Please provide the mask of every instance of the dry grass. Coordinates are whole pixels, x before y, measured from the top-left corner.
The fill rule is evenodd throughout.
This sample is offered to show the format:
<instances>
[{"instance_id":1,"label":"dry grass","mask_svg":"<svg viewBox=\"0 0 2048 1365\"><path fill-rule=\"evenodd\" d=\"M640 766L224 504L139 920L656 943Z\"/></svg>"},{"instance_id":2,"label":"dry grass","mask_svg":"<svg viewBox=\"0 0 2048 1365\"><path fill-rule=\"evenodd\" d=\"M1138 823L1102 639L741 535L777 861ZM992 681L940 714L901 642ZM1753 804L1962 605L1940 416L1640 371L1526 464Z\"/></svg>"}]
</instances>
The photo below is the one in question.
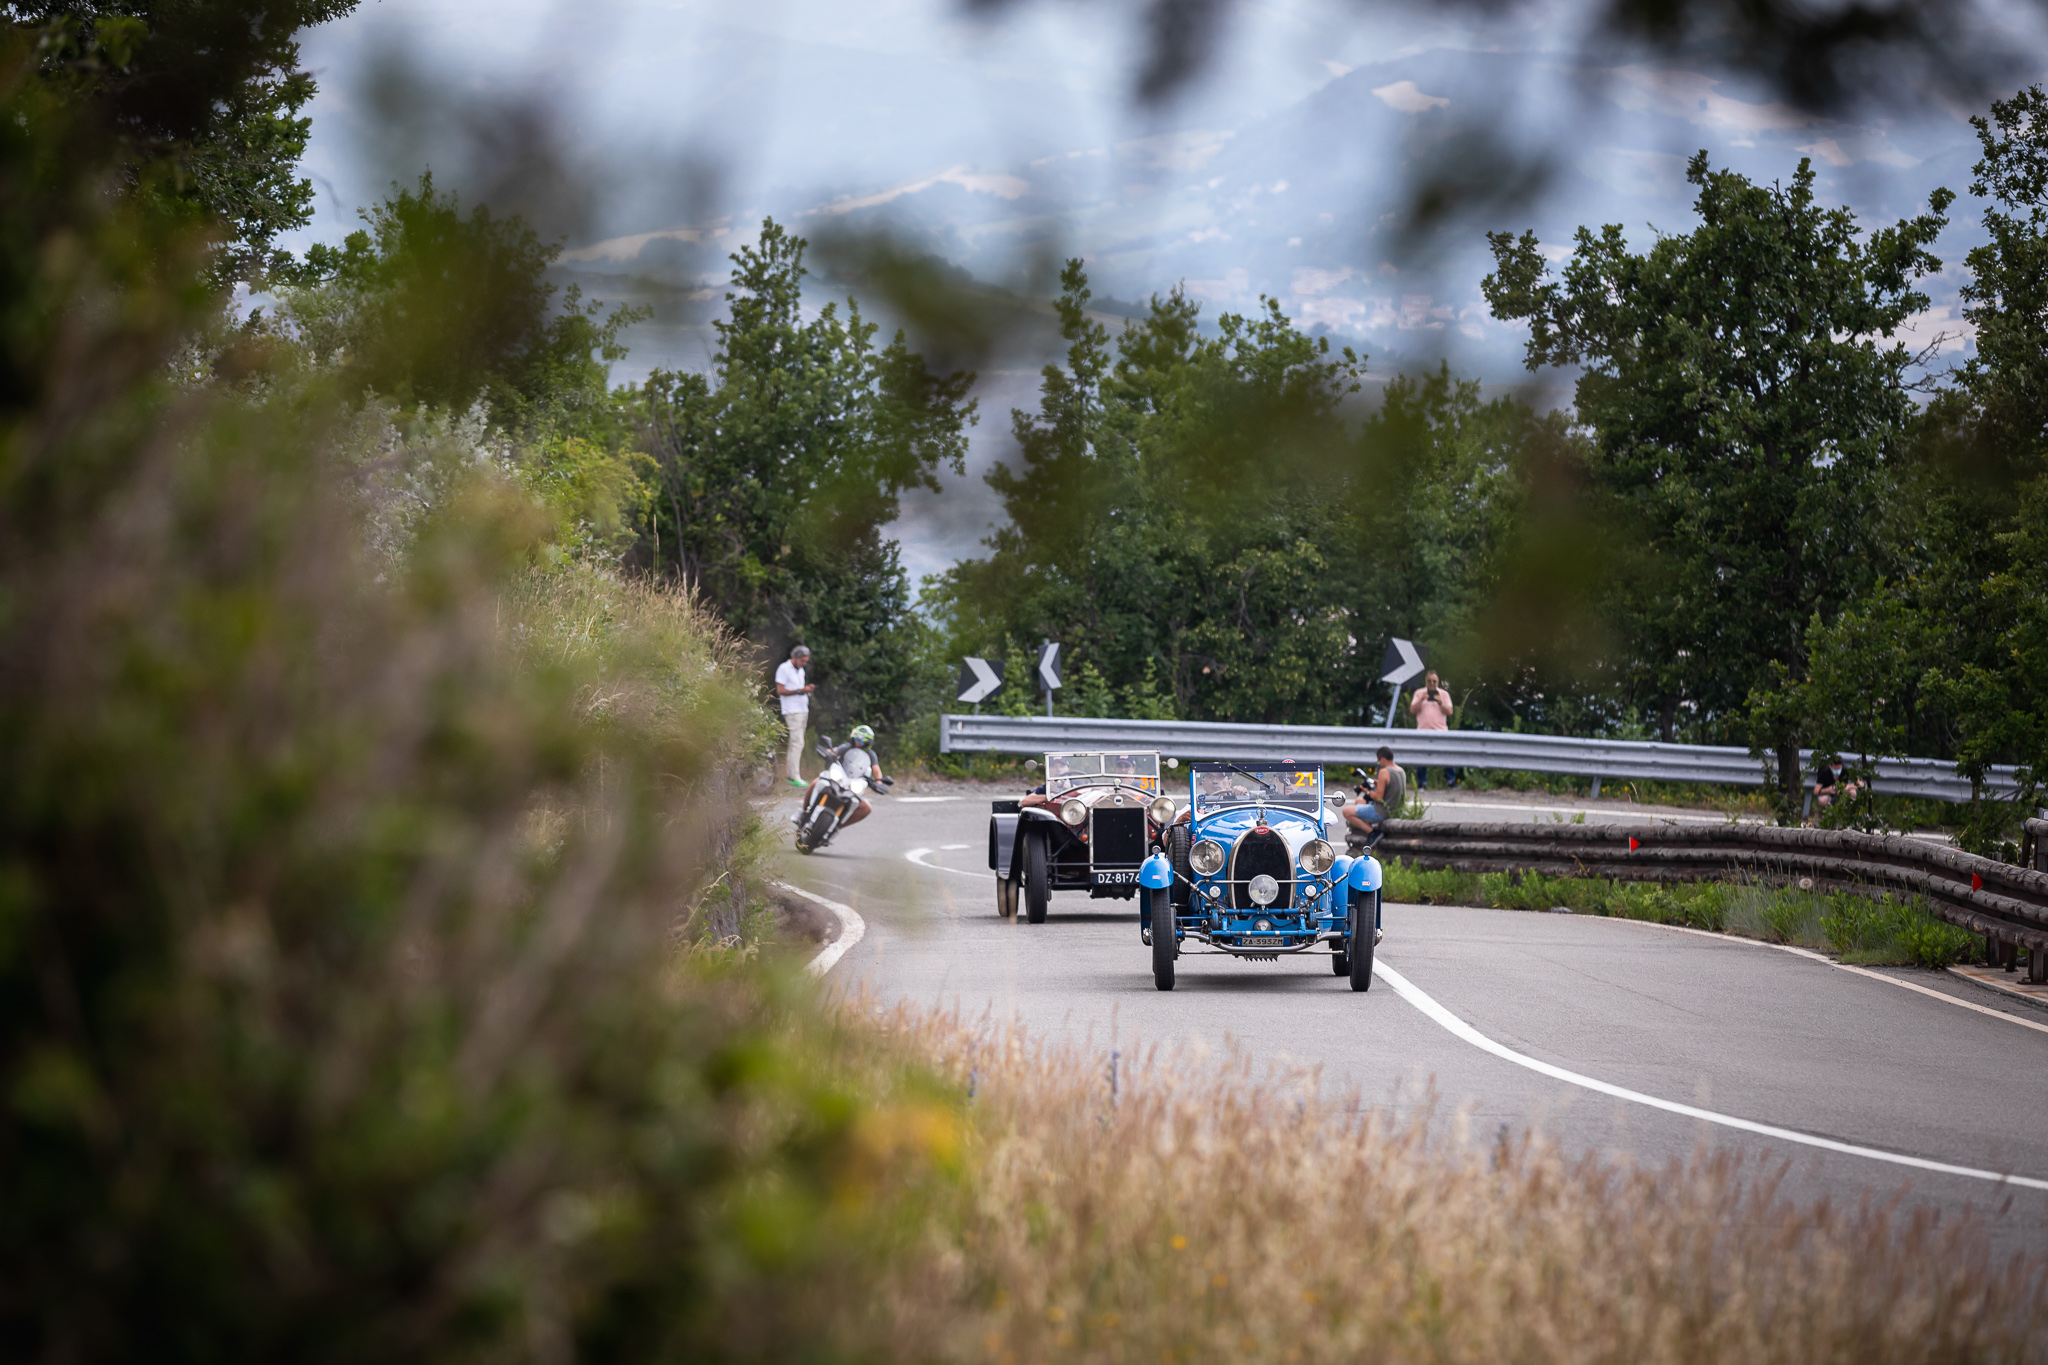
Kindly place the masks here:
<instances>
[{"instance_id":1,"label":"dry grass","mask_svg":"<svg viewBox=\"0 0 2048 1365\"><path fill-rule=\"evenodd\" d=\"M960 1132L932 1139L964 1150L956 1205L853 1311L881 1357L975 1361L1206 1361L1843 1362L2040 1359L2048 1317L2041 1264L1995 1265L1978 1230L1878 1206L1850 1210L1792 1204L1771 1177L1714 1154L1651 1172L1567 1159L1543 1140L1479 1147L1430 1137L1425 1118L1401 1121L1322 1094L1312 1073L1258 1074L1243 1056L1218 1061L1152 1049L1109 1055L1032 1039L1021 1030L897 1009L880 1026L950 1076L962 1094Z\"/></svg>"}]
</instances>

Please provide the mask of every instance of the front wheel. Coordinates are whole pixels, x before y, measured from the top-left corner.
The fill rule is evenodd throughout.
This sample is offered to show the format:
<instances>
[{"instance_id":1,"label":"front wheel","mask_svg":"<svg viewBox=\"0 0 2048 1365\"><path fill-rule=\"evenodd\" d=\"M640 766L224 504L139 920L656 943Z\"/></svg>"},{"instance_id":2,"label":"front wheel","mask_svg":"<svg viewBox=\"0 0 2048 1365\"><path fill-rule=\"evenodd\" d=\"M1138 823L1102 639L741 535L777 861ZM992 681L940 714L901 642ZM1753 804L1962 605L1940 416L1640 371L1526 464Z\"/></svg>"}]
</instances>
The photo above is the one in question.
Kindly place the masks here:
<instances>
[{"instance_id":1,"label":"front wheel","mask_svg":"<svg viewBox=\"0 0 2048 1365\"><path fill-rule=\"evenodd\" d=\"M821 801L799 834L797 844L801 851L808 854L821 846L829 834L833 823L833 816L828 804Z\"/></svg>"},{"instance_id":2,"label":"front wheel","mask_svg":"<svg viewBox=\"0 0 2048 1365\"><path fill-rule=\"evenodd\" d=\"M1351 899L1350 932L1348 963L1350 986L1354 992L1367 992L1371 983L1377 928L1378 892L1355 892Z\"/></svg>"},{"instance_id":3,"label":"front wheel","mask_svg":"<svg viewBox=\"0 0 2048 1365\"><path fill-rule=\"evenodd\" d=\"M1030 923L1039 924L1045 922L1049 901L1049 858L1048 839L1046 835L1035 832L1026 836L1024 851L1024 872L1022 889L1026 918Z\"/></svg>"},{"instance_id":4,"label":"front wheel","mask_svg":"<svg viewBox=\"0 0 2048 1365\"><path fill-rule=\"evenodd\" d=\"M1155 986L1162 991L1172 991L1175 985L1175 963L1178 951L1174 909L1167 890L1149 887L1144 893L1147 898L1151 929L1151 946Z\"/></svg>"}]
</instances>

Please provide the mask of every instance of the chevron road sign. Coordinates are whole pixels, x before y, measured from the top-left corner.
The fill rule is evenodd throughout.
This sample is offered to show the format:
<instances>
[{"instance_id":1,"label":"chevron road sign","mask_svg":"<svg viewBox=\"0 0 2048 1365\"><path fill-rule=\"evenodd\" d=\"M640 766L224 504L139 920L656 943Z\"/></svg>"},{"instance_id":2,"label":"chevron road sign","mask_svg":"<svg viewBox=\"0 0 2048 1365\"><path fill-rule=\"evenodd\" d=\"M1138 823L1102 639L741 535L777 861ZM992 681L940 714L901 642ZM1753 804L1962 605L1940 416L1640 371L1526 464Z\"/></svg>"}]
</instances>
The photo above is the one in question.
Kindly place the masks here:
<instances>
[{"instance_id":1,"label":"chevron road sign","mask_svg":"<svg viewBox=\"0 0 2048 1365\"><path fill-rule=\"evenodd\" d=\"M1037 661L1037 671L1043 690L1049 692L1059 689L1062 685L1059 667L1059 652L1061 647L1059 642L1045 641Z\"/></svg>"},{"instance_id":2,"label":"chevron road sign","mask_svg":"<svg viewBox=\"0 0 2048 1365\"><path fill-rule=\"evenodd\" d=\"M975 705L985 699L1000 688L1003 678L1001 664L971 656L964 659L960 672L958 701Z\"/></svg>"},{"instance_id":3,"label":"chevron road sign","mask_svg":"<svg viewBox=\"0 0 2048 1365\"><path fill-rule=\"evenodd\" d=\"M1397 637L1390 640L1382 665L1383 673L1381 681L1398 686L1422 674L1426 669L1426 652L1411 641Z\"/></svg>"},{"instance_id":4,"label":"chevron road sign","mask_svg":"<svg viewBox=\"0 0 2048 1365\"><path fill-rule=\"evenodd\" d=\"M1422 674L1426 669L1426 651L1409 640L1393 637L1390 641L1382 663L1383 673L1381 681L1391 684L1390 700L1383 727L1391 727L1402 684Z\"/></svg>"}]
</instances>

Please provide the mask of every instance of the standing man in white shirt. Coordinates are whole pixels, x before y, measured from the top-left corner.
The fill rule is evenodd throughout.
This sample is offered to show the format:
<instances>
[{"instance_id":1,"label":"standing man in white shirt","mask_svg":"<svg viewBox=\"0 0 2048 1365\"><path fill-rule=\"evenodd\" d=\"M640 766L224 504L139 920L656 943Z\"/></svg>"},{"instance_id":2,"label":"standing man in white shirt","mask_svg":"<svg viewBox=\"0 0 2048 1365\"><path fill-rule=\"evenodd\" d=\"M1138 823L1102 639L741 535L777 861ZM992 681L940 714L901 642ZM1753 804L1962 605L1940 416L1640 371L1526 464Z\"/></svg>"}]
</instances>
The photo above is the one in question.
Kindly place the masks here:
<instances>
[{"instance_id":1,"label":"standing man in white shirt","mask_svg":"<svg viewBox=\"0 0 2048 1365\"><path fill-rule=\"evenodd\" d=\"M788 785L798 788L806 786L800 774L801 758L810 696L816 686L807 682L805 675L811 652L803 644L796 644L787 661L778 666L775 675L775 688L788 734L787 763Z\"/></svg>"}]
</instances>

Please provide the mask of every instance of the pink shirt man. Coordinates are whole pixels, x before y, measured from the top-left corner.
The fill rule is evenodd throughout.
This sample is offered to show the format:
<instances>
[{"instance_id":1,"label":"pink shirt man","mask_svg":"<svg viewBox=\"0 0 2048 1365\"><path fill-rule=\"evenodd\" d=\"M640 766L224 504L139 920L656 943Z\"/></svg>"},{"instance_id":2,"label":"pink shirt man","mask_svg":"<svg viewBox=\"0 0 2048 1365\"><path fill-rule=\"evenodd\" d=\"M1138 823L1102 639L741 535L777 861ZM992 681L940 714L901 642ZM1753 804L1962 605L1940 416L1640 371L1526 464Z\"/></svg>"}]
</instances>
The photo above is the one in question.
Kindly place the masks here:
<instances>
[{"instance_id":1,"label":"pink shirt man","mask_svg":"<svg viewBox=\"0 0 2048 1365\"><path fill-rule=\"evenodd\" d=\"M1437 675L1431 672L1426 678L1424 686L1413 693L1409 708L1419 730L1448 731L1453 704L1449 694L1441 688Z\"/></svg>"}]
</instances>

